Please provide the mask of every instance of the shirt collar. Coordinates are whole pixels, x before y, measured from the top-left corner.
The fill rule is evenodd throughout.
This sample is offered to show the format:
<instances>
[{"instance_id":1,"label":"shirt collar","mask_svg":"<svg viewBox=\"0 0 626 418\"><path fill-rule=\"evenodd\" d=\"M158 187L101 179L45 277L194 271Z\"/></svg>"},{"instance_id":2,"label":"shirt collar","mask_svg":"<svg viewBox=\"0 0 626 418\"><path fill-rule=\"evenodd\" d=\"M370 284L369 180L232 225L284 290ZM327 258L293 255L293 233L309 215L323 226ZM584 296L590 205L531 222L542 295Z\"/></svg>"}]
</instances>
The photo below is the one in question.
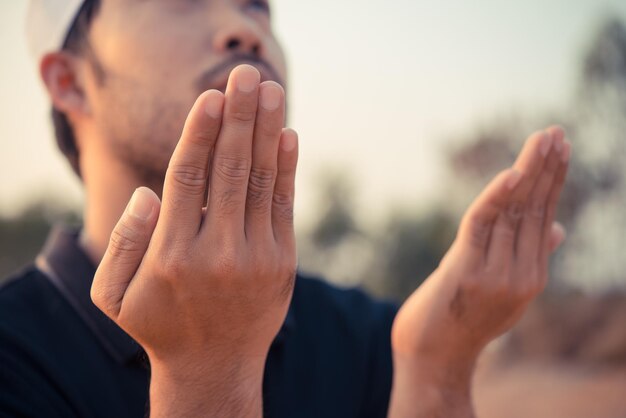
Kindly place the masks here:
<instances>
[{"instance_id":1,"label":"shirt collar","mask_svg":"<svg viewBox=\"0 0 626 418\"><path fill-rule=\"evenodd\" d=\"M78 242L79 231L58 226L54 226L41 252L36 260L36 265L60 292L94 334L106 351L120 363L128 363L142 357L143 351L139 344L135 341L93 304L90 295L90 289L95 274L96 268L80 246ZM284 323L274 342L276 344L283 342L286 335L295 328L295 318L293 306L290 306Z\"/></svg>"}]
</instances>

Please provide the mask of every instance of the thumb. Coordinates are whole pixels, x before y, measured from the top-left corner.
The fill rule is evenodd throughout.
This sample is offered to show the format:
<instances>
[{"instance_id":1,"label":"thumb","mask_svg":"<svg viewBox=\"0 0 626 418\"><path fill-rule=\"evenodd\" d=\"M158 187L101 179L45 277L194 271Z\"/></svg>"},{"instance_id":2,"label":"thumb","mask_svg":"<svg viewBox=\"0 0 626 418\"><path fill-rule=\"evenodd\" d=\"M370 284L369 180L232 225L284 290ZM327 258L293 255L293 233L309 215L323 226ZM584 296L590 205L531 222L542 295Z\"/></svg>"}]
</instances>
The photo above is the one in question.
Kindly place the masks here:
<instances>
[{"instance_id":1,"label":"thumb","mask_svg":"<svg viewBox=\"0 0 626 418\"><path fill-rule=\"evenodd\" d=\"M554 222L551 228L549 240L549 247L551 253L555 252L562 244L565 240L566 236L566 231L562 224L558 222Z\"/></svg>"},{"instance_id":2,"label":"thumb","mask_svg":"<svg viewBox=\"0 0 626 418\"><path fill-rule=\"evenodd\" d=\"M141 186L135 191L128 204L125 211L112 232L106 252L96 272L91 289L91 298L95 305L113 320L117 318L126 289L134 276L144 256L155 228L160 208L160 200L152 190Z\"/></svg>"}]
</instances>

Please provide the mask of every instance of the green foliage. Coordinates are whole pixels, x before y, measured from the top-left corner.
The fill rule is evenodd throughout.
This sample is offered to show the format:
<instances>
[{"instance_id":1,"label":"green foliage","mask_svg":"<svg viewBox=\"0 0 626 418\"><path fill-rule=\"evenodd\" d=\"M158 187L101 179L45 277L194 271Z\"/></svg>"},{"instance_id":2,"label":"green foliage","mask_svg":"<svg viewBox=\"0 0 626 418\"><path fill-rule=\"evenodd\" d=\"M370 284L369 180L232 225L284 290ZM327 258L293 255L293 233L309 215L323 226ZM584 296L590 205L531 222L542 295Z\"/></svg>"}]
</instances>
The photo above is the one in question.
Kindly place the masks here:
<instances>
[{"instance_id":1,"label":"green foliage","mask_svg":"<svg viewBox=\"0 0 626 418\"><path fill-rule=\"evenodd\" d=\"M590 47L583 60L582 71L582 79L581 88L587 99L601 91L605 86L614 89L616 88L624 90L626 87L626 28L620 20L612 19L605 22L593 39Z\"/></svg>"},{"instance_id":2,"label":"green foliage","mask_svg":"<svg viewBox=\"0 0 626 418\"><path fill-rule=\"evenodd\" d=\"M306 271L313 271L341 284L360 284L376 295L399 300L405 299L435 269L452 240L455 229L454 217L437 209L423 214L404 210L393 210L386 221L380 226L358 220L359 208L354 204L355 188L344 173L333 171L320 179L320 215L309 232L299 235L300 266Z\"/></svg>"},{"instance_id":3,"label":"green foliage","mask_svg":"<svg viewBox=\"0 0 626 418\"><path fill-rule=\"evenodd\" d=\"M378 249L377 256L382 267L378 273L381 277L374 277L366 278L366 284L376 293L399 300L403 300L415 290L437 267L440 261L452 242L455 234L456 224L452 216L440 211L432 211L421 217L409 214L396 214L391 216L386 227L380 232L376 241Z\"/></svg>"},{"instance_id":4,"label":"green foliage","mask_svg":"<svg viewBox=\"0 0 626 418\"><path fill-rule=\"evenodd\" d=\"M322 200L320 207L321 216L311 233L314 244L319 247L334 247L349 235L357 232L356 222L353 216L354 212L353 203L353 189L347 177L336 172L332 172L325 175L321 182Z\"/></svg>"}]
</instances>

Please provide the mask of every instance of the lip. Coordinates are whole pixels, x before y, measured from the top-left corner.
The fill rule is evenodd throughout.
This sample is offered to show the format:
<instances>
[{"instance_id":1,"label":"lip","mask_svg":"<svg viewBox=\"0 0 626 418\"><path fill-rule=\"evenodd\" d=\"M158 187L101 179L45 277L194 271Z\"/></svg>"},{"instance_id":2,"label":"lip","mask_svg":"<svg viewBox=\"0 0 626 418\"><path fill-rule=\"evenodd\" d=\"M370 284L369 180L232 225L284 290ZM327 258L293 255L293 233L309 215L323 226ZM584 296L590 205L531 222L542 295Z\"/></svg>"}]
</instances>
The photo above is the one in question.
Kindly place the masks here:
<instances>
[{"instance_id":1,"label":"lip","mask_svg":"<svg viewBox=\"0 0 626 418\"><path fill-rule=\"evenodd\" d=\"M260 74L260 81L275 81L281 83L274 71L265 64L259 61L245 60L240 60L238 61L224 64L206 72L201 78L201 82L200 84L203 90L215 89L225 93L227 87L230 74L235 68L241 65L250 65L256 68Z\"/></svg>"}]
</instances>

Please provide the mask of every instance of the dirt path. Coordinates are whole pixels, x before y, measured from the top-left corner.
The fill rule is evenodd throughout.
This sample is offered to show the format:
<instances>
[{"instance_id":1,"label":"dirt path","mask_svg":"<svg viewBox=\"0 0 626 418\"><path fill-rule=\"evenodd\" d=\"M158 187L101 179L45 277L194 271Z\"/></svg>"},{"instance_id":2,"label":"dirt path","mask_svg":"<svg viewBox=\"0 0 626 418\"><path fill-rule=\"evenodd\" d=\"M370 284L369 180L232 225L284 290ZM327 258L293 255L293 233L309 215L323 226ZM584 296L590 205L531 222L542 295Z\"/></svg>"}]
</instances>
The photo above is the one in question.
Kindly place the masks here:
<instances>
[{"instance_id":1,"label":"dirt path","mask_svg":"<svg viewBox=\"0 0 626 418\"><path fill-rule=\"evenodd\" d=\"M475 403L479 418L626 418L626 294L612 294L604 297L591 297L579 295L545 298L534 304L513 332L484 354L477 368L474 395Z\"/></svg>"}]
</instances>

